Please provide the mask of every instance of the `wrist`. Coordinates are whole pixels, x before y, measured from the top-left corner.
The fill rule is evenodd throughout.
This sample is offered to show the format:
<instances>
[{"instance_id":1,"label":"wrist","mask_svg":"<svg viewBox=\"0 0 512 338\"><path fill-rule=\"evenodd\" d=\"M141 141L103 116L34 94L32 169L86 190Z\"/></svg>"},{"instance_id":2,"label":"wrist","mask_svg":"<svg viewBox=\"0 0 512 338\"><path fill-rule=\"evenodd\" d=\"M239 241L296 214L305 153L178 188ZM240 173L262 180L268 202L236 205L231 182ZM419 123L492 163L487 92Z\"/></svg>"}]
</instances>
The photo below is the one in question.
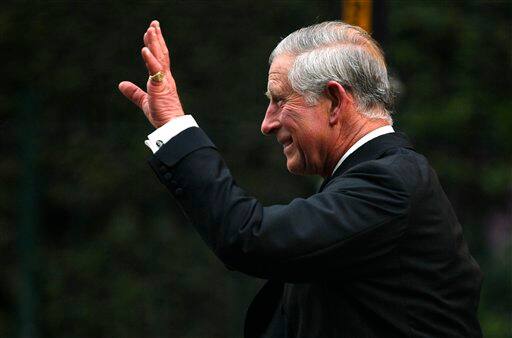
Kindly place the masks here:
<instances>
[{"instance_id":1,"label":"wrist","mask_svg":"<svg viewBox=\"0 0 512 338\"><path fill-rule=\"evenodd\" d=\"M177 112L168 114L166 114L166 116L161 119L155 120L153 124L156 129L157 127L157 129L171 121L177 118L185 116L184 112L182 110L181 112Z\"/></svg>"}]
</instances>

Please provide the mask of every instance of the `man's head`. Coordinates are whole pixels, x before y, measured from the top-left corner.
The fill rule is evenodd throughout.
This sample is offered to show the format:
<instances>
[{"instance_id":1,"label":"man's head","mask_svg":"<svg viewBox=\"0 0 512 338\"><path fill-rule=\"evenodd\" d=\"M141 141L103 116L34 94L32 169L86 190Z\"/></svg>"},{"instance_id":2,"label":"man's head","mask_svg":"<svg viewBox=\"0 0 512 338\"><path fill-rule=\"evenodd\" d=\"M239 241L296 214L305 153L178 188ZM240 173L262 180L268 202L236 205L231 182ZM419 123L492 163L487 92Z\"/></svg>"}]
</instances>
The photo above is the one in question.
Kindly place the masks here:
<instances>
[{"instance_id":1,"label":"man's head","mask_svg":"<svg viewBox=\"0 0 512 338\"><path fill-rule=\"evenodd\" d=\"M319 174L326 177L344 149L362 128L391 123L392 94L383 55L376 42L363 29L340 22L326 22L295 31L280 42L271 54L267 96L270 98L270 103L261 127L263 134L275 133L278 140L283 145L289 171L299 174Z\"/></svg>"}]
</instances>

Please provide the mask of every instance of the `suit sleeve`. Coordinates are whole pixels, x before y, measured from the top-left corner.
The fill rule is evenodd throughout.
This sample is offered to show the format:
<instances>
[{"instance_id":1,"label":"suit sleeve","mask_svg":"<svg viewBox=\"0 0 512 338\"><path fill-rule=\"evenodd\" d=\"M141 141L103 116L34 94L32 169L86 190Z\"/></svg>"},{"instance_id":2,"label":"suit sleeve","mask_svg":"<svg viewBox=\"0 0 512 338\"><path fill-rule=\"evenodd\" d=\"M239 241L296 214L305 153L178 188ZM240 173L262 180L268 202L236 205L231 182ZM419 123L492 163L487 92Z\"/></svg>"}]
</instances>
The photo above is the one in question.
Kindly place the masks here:
<instances>
[{"instance_id":1,"label":"suit sleeve","mask_svg":"<svg viewBox=\"0 0 512 338\"><path fill-rule=\"evenodd\" d=\"M285 205L264 206L256 199L248 195L237 185L225 163L213 144L200 128L189 128L166 143L149 161L151 166L161 181L168 188L203 239L228 268L266 279L278 279L289 282L303 282L332 277L337 278L367 271L376 271L375 267L382 266L405 231L410 197L399 176L393 172L393 163L370 161L358 166L331 181L323 191L306 199L298 198Z\"/></svg>"}]
</instances>

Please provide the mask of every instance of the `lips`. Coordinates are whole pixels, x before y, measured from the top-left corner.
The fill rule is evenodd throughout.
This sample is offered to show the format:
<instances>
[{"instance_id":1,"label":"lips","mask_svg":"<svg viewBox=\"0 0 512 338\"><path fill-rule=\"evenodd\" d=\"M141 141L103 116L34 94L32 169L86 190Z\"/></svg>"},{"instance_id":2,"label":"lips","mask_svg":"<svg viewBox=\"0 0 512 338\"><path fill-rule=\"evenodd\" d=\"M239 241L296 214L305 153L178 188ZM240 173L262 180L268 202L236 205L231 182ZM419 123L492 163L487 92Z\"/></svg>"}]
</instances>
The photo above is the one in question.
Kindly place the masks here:
<instances>
[{"instance_id":1,"label":"lips","mask_svg":"<svg viewBox=\"0 0 512 338\"><path fill-rule=\"evenodd\" d=\"M286 148L292 145L293 144L293 140L291 139L287 140L287 141L282 143L283 147Z\"/></svg>"},{"instance_id":2,"label":"lips","mask_svg":"<svg viewBox=\"0 0 512 338\"><path fill-rule=\"evenodd\" d=\"M293 146L293 142L292 142L288 143L288 144L284 146L283 151L283 153L287 154L290 150L291 152L291 150Z\"/></svg>"},{"instance_id":3,"label":"lips","mask_svg":"<svg viewBox=\"0 0 512 338\"><path fill-rule=\"evenodd\" d=\"M283 146L283 152L286 153L290 150L293 144L293 139L290 137L281 137L283 138L278 138L278 142Z\"/></svg>"},{"instance_id":4,"label":"lips","mask_svg":"<svg viewBox=\"0 0 512 338\"><path fill-rule=\"evenodd\" d=\"M277 139L280 144L284 147L286 148L288 146L293 143L293 139L290 137L282 137Z\"/></svg>"}]
</instances>

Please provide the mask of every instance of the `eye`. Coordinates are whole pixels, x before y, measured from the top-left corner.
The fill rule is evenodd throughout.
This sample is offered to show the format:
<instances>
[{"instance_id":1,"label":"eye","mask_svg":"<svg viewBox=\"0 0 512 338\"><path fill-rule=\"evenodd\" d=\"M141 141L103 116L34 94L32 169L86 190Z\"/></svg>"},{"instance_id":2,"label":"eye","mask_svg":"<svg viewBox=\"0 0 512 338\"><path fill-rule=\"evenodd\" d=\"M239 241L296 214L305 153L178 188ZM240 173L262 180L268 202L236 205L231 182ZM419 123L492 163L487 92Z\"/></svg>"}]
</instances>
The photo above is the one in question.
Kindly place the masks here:
<instances>
[{"instance_id":1,"label":"eye","mask_svg":"<svg viewBox=\"0 0 512 338\"><path fill-rule=\"evenodd\" d=\"M282 98L275 98L274 101L278 107L281 107L284 103L284 99Z\"/></svg>"}]
</instances>

